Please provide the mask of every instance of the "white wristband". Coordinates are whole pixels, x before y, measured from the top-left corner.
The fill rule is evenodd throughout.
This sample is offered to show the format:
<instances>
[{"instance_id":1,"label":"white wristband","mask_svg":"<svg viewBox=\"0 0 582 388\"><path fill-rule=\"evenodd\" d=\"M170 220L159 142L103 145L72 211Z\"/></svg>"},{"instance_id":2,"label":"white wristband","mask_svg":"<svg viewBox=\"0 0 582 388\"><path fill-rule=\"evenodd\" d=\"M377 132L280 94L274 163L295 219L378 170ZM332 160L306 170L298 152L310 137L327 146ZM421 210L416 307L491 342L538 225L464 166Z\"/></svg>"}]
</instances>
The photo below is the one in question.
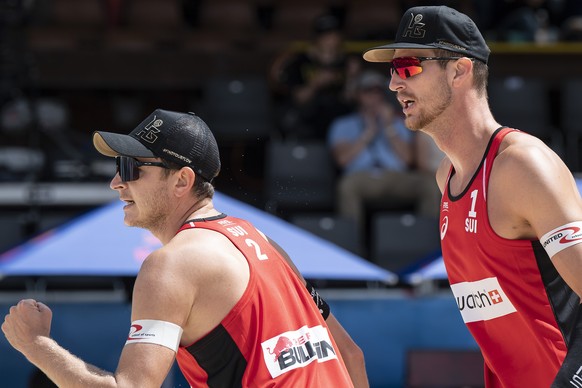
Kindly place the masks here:
<instances>
[{"instance_id":1,"label":"white wristband","mask_svg":"<svg viewBox=\"0 0 582 388\"><path fill-rule=\"evenodd\" d=\"M582 221L576 221L564 225L554 229L541 237L540 241L550 258L564 249L577 244L582 243Z\"/></svg>"},{"instance_id":2,"label":"white wristband","mask_svg":"<svg viewBox=\"0 0 582 388\"><path fill-rule=\"evenodd\" d=\"M154 320L137 320L132 323L127 340L125 344L126 345L134 343L151 343L161 345L171 349L176 352L178 350L183 329L176 324L164 321Z\"/></svg>"}]
</instances>

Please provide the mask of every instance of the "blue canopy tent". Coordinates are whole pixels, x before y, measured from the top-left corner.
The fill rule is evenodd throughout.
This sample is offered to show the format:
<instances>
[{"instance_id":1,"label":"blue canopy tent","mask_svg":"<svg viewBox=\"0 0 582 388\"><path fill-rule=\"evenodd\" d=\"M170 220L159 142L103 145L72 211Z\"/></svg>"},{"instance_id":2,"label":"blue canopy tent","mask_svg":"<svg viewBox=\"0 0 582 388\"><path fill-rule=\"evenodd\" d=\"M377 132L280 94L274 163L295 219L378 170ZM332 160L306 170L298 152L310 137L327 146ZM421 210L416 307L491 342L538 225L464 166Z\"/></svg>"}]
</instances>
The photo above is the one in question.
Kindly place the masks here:
<instances>
[{"instance_id":1,"label":"blue canopy tent","mask_svg":"<svg viewBox=\"0 0 582 388\"><path fill-rule=\"evenodd\" d=\"M410 284L415 285L428 281L439 280L447 280L447 275L446 270L442 254L439 253L430 261L425 264L414 271L403 276L403 281L404 281Z\"/></svg>"},{"instance_id":2,"label":"blue canopy tent","mask_svg":"<svg viewBox=\"0 0 582 388\"><path fill-rule=\"evenodd\" d=\"M64 225L43 234L1 255L0 256L0 276L60 276L64 275L81 276L132 276L136 275L142 262L150 252L160 246L159 241L146 230L126 227L123 223L122 201L115 201L75 219ZM290 255L304 276L311 279L376 281L391 284L396 282L396 276L356 255L266 212L217 192L214 202L217 209L227 214L248 220L283 247Z\"/></svg>"}]
</instances>

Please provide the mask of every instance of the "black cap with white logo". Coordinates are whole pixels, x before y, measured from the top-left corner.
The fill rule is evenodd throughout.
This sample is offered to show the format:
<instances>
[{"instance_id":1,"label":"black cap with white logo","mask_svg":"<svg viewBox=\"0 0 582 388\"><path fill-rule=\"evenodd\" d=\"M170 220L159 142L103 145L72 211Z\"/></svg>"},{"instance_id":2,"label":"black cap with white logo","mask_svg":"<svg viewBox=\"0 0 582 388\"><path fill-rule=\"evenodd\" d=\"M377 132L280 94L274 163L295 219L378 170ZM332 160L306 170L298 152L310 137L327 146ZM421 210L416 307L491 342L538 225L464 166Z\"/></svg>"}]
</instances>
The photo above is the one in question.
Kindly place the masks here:
<instances>
[{"instance_id":1,"label":"black cap with white logo","mask_svg":"<svg viewBox=\"0 0 582 388\"><path fill-rule=\"evenodd\" d=\"M101 131L94 132L93 137L94 146L101 154L112 157L120 155L124 156L148 158L160 158L177 164L181 166L189 166L199 175L207 181L212 181L219 173L221 166L218 146L214 136L205 122L199 117L192 113L182 113L157 109L150 115L128 135Z\"/></svg>"},{"instance_id":2,"label":"black cap with white logo","mask_svg":"<svg viewBox=\"0 0 582 388\"><path fill-rule=\"evenodd\" d=\"M421 6L408 9L402 17L394 43L368 49L363 56L366 61L373 62L391 62L395 49L442 49L458 53L464 56L475 58L487 64L490 50L476 25L467 15L446 6Z\"/></svg>"}]
</instances>

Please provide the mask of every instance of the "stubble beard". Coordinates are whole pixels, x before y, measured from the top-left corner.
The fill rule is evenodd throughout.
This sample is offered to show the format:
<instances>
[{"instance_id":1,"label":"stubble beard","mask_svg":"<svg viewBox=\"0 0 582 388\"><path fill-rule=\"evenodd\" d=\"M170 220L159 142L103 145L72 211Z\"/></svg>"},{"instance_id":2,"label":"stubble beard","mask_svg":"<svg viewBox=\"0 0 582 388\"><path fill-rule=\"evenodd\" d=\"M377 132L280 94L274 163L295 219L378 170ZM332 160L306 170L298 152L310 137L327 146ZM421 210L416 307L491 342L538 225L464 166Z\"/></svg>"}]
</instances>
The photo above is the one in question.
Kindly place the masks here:
<instances>
[{"instance_id":1,"label":"stubble beard","mask_svg":"<svg viewBox=\"0 0 582 388\"><path fill-rule=\"evenodd\" d=\"M425 111L421 111L417 117L413 117L407 116L405 119L405 124L407 128L413 131L419 131L428 127L450 106L452 98L452 92L449 86L447 84L438 94L430 99L434 101L437 100L437 105L430 107Z\"/></svg>"},{"instance_id":2,"label":"stubble beard","mask_svg":"<svg viewBox=\"0 0 582 388\"><path fill-rule=\"evenodd\" d=\"M142 205L142 210L139 218L134 219L129 226L146 229L152 232L163 230L166 226L166 222L169 215L169 210L168 208L169 200L165 191L160 188L155 192L151 193L148 197L144 197L140 202Z\"/></svg>"}]
</instances>

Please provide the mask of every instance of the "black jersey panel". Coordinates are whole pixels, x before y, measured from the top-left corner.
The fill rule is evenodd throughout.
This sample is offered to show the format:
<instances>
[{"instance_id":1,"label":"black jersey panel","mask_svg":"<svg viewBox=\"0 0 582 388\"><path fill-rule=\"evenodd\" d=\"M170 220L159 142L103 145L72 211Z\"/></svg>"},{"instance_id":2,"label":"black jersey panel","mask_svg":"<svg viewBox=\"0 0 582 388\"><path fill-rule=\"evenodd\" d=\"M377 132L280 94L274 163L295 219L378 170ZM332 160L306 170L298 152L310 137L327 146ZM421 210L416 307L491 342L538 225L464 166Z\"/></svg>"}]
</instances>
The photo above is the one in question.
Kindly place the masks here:
<instances>
[{"instance_id":1,"label":"black jersey panel","mask_svg":"<svg viewBox=\"0 0 582 388\"><path fill-rule=\"evenodd\" d=\"M579 313L580 307L580 298L567 284L559 274L545 250L539 241L533 241L532 245L544 286L549 300L553 309L556 320L561 331L567 346L569 347L573 336L579 325L577 322L581 317Z\"/></svg>"},{"instance_id":2,"label":"black jersey panel","mask_svg":"<svg viewBox=\"0 0 582 388\"><path fill-rule=\"evenodd\" d=\"M209 387L242 387L242 380L247 364L247 362L240 350L224 326L219 325L204 337L186 349L196 360L200 366L208 375L208 380L207 382Z\"/></svg>"}]
</instances>

